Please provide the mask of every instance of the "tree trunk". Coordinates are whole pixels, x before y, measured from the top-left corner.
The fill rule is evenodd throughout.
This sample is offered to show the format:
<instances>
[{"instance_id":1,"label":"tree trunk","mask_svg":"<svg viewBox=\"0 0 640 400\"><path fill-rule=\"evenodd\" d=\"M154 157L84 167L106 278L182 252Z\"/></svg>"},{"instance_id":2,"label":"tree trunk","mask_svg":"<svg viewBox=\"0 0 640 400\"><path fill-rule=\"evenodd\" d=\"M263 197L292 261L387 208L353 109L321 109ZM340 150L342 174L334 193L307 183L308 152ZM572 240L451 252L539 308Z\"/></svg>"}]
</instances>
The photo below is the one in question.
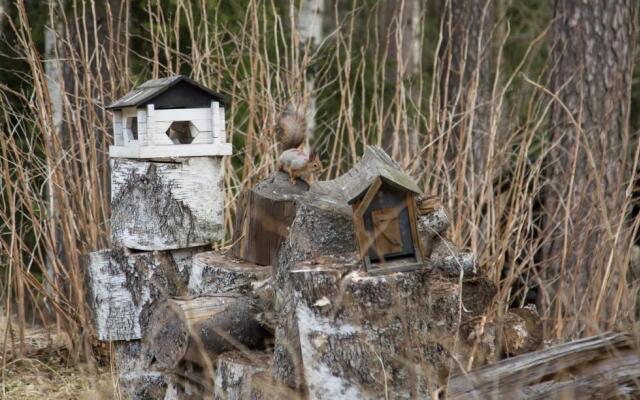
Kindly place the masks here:
<instances>
[{"instance_id":1,"label":"tree trunk","mask_svg":"<svg viewBox=\"0 0 640 400\"><path fill-rule=\"evenodd\" d=\"M323 38L323 18L325 6L325 0L302 0L297 22L297 29L299 37L299 42L300 56L303 57L303 77L306 85L303 102L305 113L307 137L312 137L316 125L315 118L317 107L316 103L315 82L314 70L310 69L308 64L311 60L309 59L321 42Z\"/></svg>"},{"instance_id":2,"label":"tree trunk","mask_svg":"<svg viewBox=\"0 0 640 400\"><path fill-rule=\"evenodd\" d=\"M548 157L548 187L545 199L545 228L543 235L548 238L543 251L542 267L549 281L560 279L550 290L549 302L555 315L549 322L555 325L557 338L565 333L564 321L573 319L595 321L591 316L600 315L605 304L612 305L611 322L615 320L615 311L619 304L610 297L618 288L615 283L623 279L625 252L630 237L625 224L625 195L632 166L629 157L629 109L636 26L636 3L631 0L584 1L572 0L556 0L551 59L552 91L557 97L550 114L551 141ZM575 332L575 325L569 329Z\"/></svg>"},{"instance_id":3,"label":"tree trunk","mask_svg":"<svg viewBox=\"0 0 640 400\"><path fill-rule=\"evenodd\" d=\"M385 83L396 109L387 116L381 143L383 148L395 159L400 161L402 165L408 165L419 150L418 129L413 117L416 113L410 111L415 107L420 108L421 91L417 82L412 82L420 72L422 51L420 22L421 18L421 3L417 0L385 0L380 19L380 28L381 36L379 40L379 45L387 50L385 56L386 68Z\"/></svg>"},{"instance_id":4,"label":"tree trunk","mask_svg":"<svg viewBox=\"0 0 640 400\"><path fill-rule=\"evenodd\" d=\"M63 144L66 140L63 124L63 94L64 80L63 67L60 61L58 46L58 38L63 30L62 25L57 19L54 2L49 1L49 22L45 29L45 69L47 89L49 93L54 135L58 136ZM51 179L47 179L48 215L50 227L55 227L52 236L52 245L47 249L46 268L46 274L48 278L46 282L47 291L52 299L57 297L54 293L60 290L55 265L57 260L63 265L67 263L62 246L63 234L59 223L60 215L56 201L55 190L55 182ZM59 316L56 312L56 326L60 327Z\"/></svg>"},{"instance_id":5,"label":"tree trunk","mask_svg":"<svg viewBox=\"0 0 640 400\"><path fill-rule=\"evenodd\" d=\"M490 37L493 21L493 0L449 0L445 2L442 17L442 36L444 40L440 55L441 74L440 81L442 118L445 118L445 129L451 134L447 151L450 162L471 158L465 167L476 174L482 174L485 168L490 131L491 73L490 65L491 47ZM455 170L465 165L451 165Z\"/></svg>"}]
</instances>

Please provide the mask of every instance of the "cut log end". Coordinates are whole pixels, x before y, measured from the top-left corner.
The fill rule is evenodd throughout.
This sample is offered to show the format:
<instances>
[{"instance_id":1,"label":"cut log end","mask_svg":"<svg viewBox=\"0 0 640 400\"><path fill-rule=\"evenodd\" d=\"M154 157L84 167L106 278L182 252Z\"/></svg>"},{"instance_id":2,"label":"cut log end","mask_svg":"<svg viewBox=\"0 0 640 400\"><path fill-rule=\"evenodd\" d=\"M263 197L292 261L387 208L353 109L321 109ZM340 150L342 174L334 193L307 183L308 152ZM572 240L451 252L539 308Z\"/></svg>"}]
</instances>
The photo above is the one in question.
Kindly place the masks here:
<instances>
[{"instance_id":1,"label":"cut log end","mask_svg":"<svg viewBox=\"0 0 640 400\"><path fill-rule=\"evenodd\" d=\"M184 315L173 307L171 303L166 303L157 309L152 319L154 323L150 341L150 348L154 358L151 362L164 369L174 369L186 354L189 342L189 336L188 325L184 319Z\"/></svg>"},{"instance_id":2,"label":"cut log end","mask_svg":"<svg viewBox=\"0 0 640 400\"><path fill-rule=\"evenodd\" d=\"M542 343L543 335L542 324L537 312L526 308L511 309L505 316L502 327L502 352L509 355L521 355L538 349Z\"/></svg>"},{"instance_id":3,"label":"cut log end","mask_svg":"<svg viewBox=\"0 0 640 400\"><path fill-rule=\"evenodd\" d=\"M183 300L169 299L157 309L153 319L151 333L146 342L156 369L171 371L178 369L181 362L188 362L205 367L211 364L219 353L236 349L263 349L271 335L259 323L256 316L261 310L254 306L249 298L234 294L199 297Z\"/></svg>"}]
</instances>

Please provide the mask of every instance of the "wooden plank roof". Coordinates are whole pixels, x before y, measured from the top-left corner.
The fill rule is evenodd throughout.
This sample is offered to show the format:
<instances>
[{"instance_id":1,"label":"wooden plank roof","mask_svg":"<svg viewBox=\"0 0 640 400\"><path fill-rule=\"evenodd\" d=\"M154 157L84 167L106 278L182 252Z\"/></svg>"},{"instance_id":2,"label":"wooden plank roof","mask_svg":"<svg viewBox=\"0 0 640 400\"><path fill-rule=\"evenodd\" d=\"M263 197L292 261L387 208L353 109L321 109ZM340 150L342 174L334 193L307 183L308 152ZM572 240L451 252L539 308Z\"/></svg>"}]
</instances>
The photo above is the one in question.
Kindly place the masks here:
<instances>
[{"instance_id":1,"label":"wooden plank roof","mask_svg":"<svg viewBox=\"0 0 640 400\"><path fill-rule=\"evenodd\" d=\"M226 98L222 95L198 83L183 75L174 75L174 76L146 81L146 82L132 90L124 96L107 107L107 109L119 109L127 107L140 107L152 102L153 99L166 92L180 83L189 85L204 93L212 99L221 103L226 103Z\"/></svg>"},{"instance_id":2,"label":"wooden plank roof","mask_svg":"<svg viewBox=\"0 0 640 400\"><path fill-rule=\"evenodd\" d=\"M318 192L342 193L344 201L351 203L361 196L369 187L373 183L376 178L380 177L386 183L399 188L419 194L421 193L420 188L410 176L403 172L401 168L384 150L377 146L367 146L361 160L357 163L348 171L344 174L331 181L317 182L316 187Z\"/></svg>"}]
</instances>

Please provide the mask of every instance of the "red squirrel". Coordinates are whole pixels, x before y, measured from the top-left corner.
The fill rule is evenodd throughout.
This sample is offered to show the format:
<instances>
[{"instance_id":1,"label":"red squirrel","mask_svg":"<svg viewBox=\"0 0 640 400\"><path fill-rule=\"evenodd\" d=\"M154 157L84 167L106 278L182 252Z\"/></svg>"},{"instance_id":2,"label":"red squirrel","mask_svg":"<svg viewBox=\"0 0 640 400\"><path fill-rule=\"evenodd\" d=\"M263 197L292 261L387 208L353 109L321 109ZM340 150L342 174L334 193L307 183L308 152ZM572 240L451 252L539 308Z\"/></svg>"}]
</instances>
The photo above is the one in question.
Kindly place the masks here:
<instances>
[{"instance_id":1,"label":"red squirrel","mask_svg":"<svg viewBox=\"0 0 640 400\"><path fill-rule=\"evenodd\" d=\"M306 130L305 115L296 108L290 105L285 110L280 117L278 121L277 132L279 145L281 152L278 161L278 169L289 174L290 182L295 185L296 179L300 177L306 178L306 182L310 185L312 182L314 173L322 170L322 164L318 155L313 151L307 153L302 149L306 136Z\"/></svg>"}]
</instances>

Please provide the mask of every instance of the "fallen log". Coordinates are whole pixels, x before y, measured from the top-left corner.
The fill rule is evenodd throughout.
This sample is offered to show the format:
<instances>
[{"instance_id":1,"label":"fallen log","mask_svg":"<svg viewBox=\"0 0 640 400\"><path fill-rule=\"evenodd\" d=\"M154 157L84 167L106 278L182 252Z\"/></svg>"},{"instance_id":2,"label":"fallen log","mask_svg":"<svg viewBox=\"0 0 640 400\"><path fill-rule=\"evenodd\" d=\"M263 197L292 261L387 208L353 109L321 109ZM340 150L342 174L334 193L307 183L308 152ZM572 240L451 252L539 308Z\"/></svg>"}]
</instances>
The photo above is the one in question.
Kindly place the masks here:
<instances>
[{"instance_id":1,"label":"fallen log","mask_svg":"<svg viewBox=\"0 0 640 400\"><path fill-rule=\"evenodd\" d=\"M630 335L618 333L606 333L601 335L578 340L504 360L451 378L446 388L447 399L500 399L523 398L638 398L640 394L640 354Z\"/></svg>"},{"instance_id":2,"label":"fallen log","mask_svg":"<svg viewBox=\"0 0 640 400\"><path fill-rule=\"evenodd\" d=\"M153 367L159 370L175 370L181 362L189 362L205 367L210 366L218 354L236 349L264 349L270 334L257 322L256 315L260 310L250 298L232 294L205 296L182 300L174 299L167 300L154 311L147 343L152 360Z\"/></svg>"}]
</instances>

